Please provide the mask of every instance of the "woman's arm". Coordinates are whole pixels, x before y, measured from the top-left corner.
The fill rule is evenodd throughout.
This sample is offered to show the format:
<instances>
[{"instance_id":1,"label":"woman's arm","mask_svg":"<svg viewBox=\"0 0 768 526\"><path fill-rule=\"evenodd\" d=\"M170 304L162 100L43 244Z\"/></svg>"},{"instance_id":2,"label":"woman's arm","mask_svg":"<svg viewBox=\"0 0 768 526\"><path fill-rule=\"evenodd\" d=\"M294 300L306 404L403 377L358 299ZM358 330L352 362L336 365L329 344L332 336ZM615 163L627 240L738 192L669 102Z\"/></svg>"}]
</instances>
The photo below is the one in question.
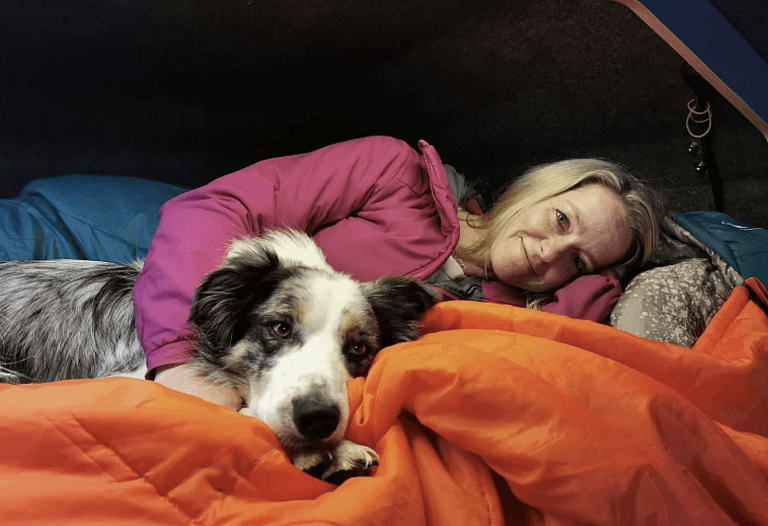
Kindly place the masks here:
<instances>
[{"instance_id":1,"label":"woman's arm","mask_svg":"<svg viewBox=\"0 0 768 526\"><path fill-rule=\"evenodd\" d=\"M182 364L159 367L155 369L156 375L154 380L158 383L177 391L192 395L212 403L226 407L236 411L240 410L243 406L243 400L235 389L214 382L208 379L196 368L191 364Z\"/></svg>"},{"instance_id":2,"label":"woman's arm","mask_svg":"<svg viewBox=\"0 0 768 526\"><path fill-rule=\"evenodd\" d=\"M192 345L185 330L194 289L204 276L220 264L232 239L247 235L257 235L271 228L296 228L315 235L321 248L330 247L338 264L358 278L366 279L371 267L378 265L396 272L419 260L412 252L422 247L413 241L415 236L427 241L425 251L436 252L428 235L445 240L431 195L427 200L413 186L424 184L429 194L429 182L421 172L419 154L404 142L385 137L372 137L334 145L311 153L263 161L173 199L162 207L159 227L154 236L141 274L134 290L138 334L146 352L150 378L157 367L186 363L190 358ZM388 258L375 258L369 252L384 249L396 243L408 249L409 253L388 251ZM418 197L418 205L408 200L412 194ZM428 232L421 232L422 225L431 223Z\"/></svg>"}]
</instances>

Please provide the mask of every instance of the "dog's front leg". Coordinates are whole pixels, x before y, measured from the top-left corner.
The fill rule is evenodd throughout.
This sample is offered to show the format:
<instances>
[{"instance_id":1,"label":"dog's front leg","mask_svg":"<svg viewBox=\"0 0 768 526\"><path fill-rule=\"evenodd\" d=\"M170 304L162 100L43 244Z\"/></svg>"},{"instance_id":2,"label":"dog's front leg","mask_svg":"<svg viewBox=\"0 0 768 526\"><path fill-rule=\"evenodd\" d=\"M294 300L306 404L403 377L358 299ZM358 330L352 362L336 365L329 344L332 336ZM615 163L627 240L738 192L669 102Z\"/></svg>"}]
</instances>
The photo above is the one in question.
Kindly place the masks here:
<instances>
[{"instance_id":1,"label":"dog's front leg","mask_svg":"<svg viewBox=\"0 0 768 526\"><path fill-rule=\"evenodd\" d=\"M303 453L298 453L291 458L293 465L311 475L331 483L339 485L348 479L354 477L367 475L370 468L378 465L378 455L373 449L347 440L341 440L334 449L325 452Z\"/></svg>"}]
</instances>

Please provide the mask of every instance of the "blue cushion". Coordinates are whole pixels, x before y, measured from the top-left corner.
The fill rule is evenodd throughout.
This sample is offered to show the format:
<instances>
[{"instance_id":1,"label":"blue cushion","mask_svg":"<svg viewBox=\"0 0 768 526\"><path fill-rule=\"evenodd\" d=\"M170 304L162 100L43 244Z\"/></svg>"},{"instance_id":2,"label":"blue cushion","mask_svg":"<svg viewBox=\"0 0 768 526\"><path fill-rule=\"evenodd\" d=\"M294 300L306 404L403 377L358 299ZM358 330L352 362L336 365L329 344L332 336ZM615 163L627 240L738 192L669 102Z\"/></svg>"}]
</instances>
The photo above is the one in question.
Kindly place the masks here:
<instances>
[{"instance_id":1,"label":"blue cushion","mask_svg":"<svg viewBox=\"0 0 768 526\"><path fill-rule=\"evenodd\" d=\"M676 214L675 219L679 224L690 232L698 239L716 252L740 273L743 278L756 277L764 283L768 283L768 231L748 225L737 220L726 214L713 211L696 211Z\"/></svg>"},{"instance_id":2,"label":"blue cushion","mask_svg":"<svg viewBox=\"0 0 768 526\"><path fill-rule=\"evenodd\" d=\"M17 199L0 200L0 260L59 259L86 259L124 263L145 256L159 221L159 209L164 202L188 190L182 187L143 179L126 177L70 175L60 177L36 180L27 185Z\"/></svg>"}]
</instances>

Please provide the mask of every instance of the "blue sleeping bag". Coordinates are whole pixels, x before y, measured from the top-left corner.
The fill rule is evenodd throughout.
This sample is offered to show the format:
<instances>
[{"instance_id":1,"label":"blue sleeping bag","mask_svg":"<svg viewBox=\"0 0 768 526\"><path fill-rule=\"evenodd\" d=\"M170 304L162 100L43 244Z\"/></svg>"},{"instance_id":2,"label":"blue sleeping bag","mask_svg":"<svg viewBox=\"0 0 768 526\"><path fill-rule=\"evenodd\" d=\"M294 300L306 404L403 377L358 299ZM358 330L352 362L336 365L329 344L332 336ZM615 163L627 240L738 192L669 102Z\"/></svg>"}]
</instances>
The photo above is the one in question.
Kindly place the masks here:
<instances>
[{"instance_id":1,"label":"blue sleeping bag","mask_svg":"<svg viewBox=\"0 0 768 526\"><path fill-rule=\"evenodd\" d=\"M764 283L768 285L768 231L745 224L723 213L712 211L696 211L676 214L675 219L683 227L726 260L743 278L755 277Z\"/></svg>"},{"instance_id":2,"label":"blue sleeping bag","mask_svg":"<svg viewBox=\"0 0 768 526\"><path fill-rule=\"evenodd\" d=\"M0 200L0 260L61 259L85 259L125 263L137 258L142 258L147 254L150 241L158 225L160 207L166 201L188 189L177 186L143 179L124 177L71 175L33 181L25 187L17 199Z\"/></svg>"}]
</instances>

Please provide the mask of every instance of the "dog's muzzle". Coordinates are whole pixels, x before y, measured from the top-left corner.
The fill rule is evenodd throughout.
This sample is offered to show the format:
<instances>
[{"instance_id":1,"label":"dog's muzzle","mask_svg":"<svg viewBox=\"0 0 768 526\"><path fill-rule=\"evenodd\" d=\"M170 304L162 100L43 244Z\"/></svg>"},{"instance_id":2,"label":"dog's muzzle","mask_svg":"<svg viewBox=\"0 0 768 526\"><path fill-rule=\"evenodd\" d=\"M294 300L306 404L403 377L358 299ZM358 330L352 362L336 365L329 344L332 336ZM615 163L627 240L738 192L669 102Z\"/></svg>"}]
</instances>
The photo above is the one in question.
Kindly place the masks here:
<instances>
[{"instance_id":1,"label":"dog's muzzle","mask_svg":"<svg viewBox=\"0 0 768 526\"><path fill-rule=\"evenodd\" d=\"M337 406L323 402L319 402L310 398L297 398L292 401L293 411L293 420L297 429L302 436L309 440L322 440L329 437L335 432L340 420L340 411Z\"/></svg>"}]
</instances>

